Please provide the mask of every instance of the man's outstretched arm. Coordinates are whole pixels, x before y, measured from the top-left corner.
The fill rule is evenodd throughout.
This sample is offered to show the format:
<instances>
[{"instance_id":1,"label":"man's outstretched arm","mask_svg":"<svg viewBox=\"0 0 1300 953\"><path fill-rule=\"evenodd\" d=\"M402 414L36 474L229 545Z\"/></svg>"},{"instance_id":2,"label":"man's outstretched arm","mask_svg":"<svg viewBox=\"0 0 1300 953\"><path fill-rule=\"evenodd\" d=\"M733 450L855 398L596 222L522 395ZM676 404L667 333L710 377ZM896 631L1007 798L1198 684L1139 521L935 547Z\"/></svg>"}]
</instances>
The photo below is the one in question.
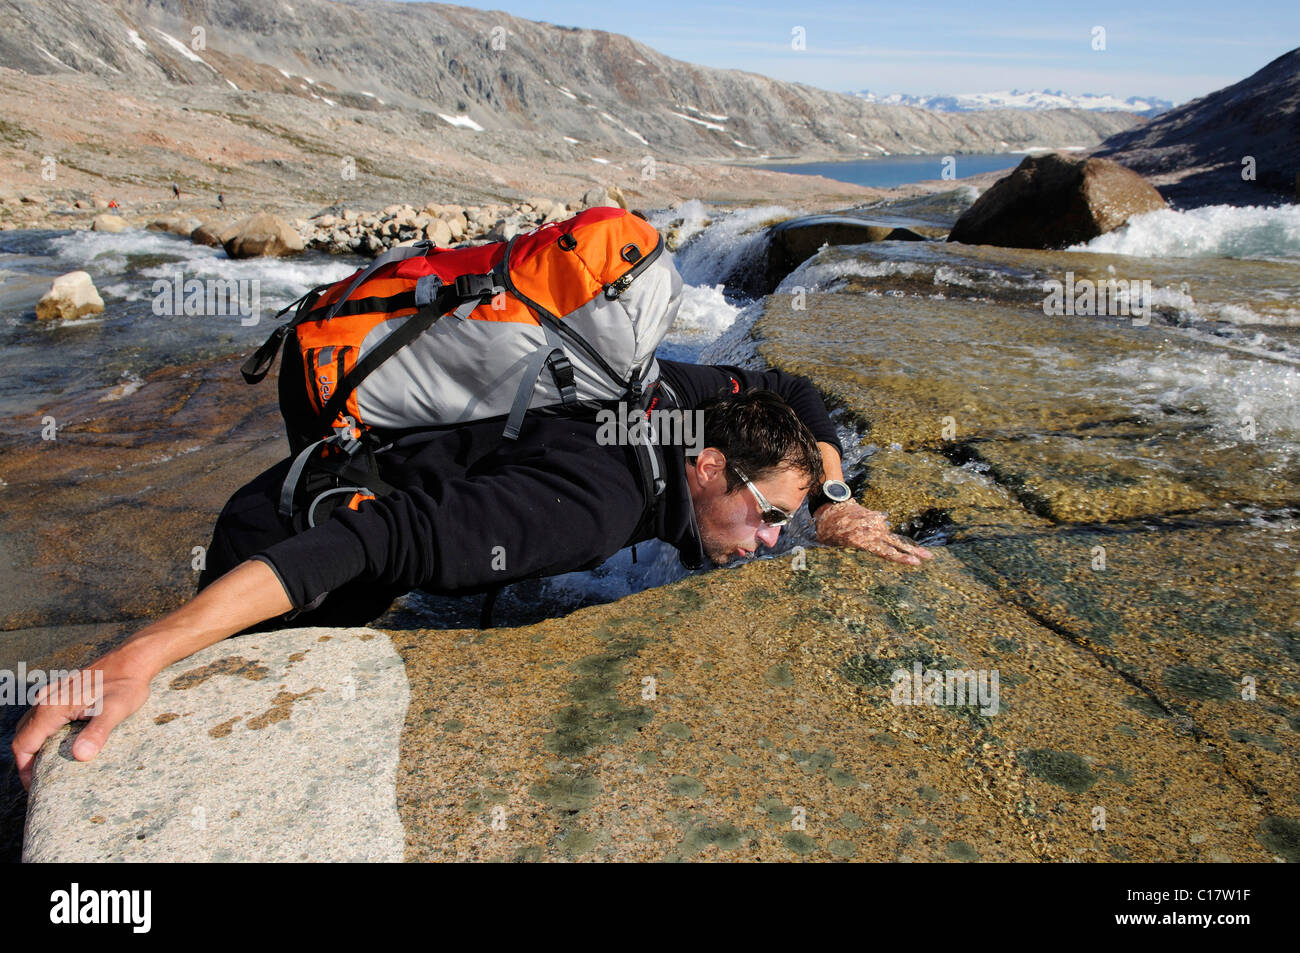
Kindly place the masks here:
<instances>
[{"instance_id":1,"label":"man's outstretched arm","mask_svg":"<svg viewBox=\"0 0 1300 953\"><path fill-rule=\"evenodd\" d=\"M179 609L143 629L83 670L103 672L102 696L80 705L45 703L55 686L46 686L18 726L11 746L23 786L30 786L33 759L47 738L67 722L91 717L71 749L76 760L89 761L99 753L112 730L147 701L151 679L172 664L253 625L294 609L274 571L262 562L250 561L240 564ZM87 709L101 708L92 718Z\"/></svg>"}]
</instances>

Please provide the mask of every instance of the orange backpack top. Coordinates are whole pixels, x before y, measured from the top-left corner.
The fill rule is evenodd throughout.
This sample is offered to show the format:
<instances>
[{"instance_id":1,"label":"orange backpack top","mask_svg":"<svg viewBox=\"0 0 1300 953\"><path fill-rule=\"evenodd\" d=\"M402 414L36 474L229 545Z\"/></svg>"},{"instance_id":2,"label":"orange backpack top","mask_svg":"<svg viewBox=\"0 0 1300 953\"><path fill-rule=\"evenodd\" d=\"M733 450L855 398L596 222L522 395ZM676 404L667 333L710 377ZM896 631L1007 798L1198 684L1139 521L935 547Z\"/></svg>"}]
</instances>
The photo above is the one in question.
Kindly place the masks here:
<instances>
[{"instance_id":1,"label":"orange backpack top","mask_svg":"<svg viewBox=\"0 0 1300 953\"><path fill-rule=\"evenodd\" d=\"M281 406L297 460L284 489L282 511L294 512L293 495L309 460L335 461L336 477L349 465L365 449L371 483L378 482L371 454L392 433L501 417L506 439L518 437L528 410L560 412L618 401L644 406L659 374L654 352L676 317L682 283L657 231L642 218L621 209L599 207L500 243L443 250L424 242L393 248L349 278L313 289L288 308L297 310L242 367L245 379L252 384L264 379L282 343L287 349L281 373ZM655 452L646 451L642 469L656 497L663 484Z\"/></svg>"}]
</instances>

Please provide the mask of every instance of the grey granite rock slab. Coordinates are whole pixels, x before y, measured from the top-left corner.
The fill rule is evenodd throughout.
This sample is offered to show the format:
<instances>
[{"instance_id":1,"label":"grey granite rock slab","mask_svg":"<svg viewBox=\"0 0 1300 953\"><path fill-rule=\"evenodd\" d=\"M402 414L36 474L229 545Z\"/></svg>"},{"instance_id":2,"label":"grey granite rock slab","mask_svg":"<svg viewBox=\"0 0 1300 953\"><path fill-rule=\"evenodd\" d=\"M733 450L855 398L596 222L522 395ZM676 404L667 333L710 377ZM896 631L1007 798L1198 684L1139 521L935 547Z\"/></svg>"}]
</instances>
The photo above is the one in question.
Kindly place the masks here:
<instances>
[{"instance_id":1,"label":"grey granite rock slab","mask_svg":"<svg viewBox=\"0 0 1300 953\"><path fill-rule=\"evenodd\" d=\"M365 629L296 629L225 640L168 669L154 680L150 698L137 713L118 727L97 759L81 764L70 754L79 726L65 728L49 740L36 762L22 854L25 861L401 861L405 840L395 803L395 776L409 693L405 668L387 635Z\"/></svg>"}]
</instances>

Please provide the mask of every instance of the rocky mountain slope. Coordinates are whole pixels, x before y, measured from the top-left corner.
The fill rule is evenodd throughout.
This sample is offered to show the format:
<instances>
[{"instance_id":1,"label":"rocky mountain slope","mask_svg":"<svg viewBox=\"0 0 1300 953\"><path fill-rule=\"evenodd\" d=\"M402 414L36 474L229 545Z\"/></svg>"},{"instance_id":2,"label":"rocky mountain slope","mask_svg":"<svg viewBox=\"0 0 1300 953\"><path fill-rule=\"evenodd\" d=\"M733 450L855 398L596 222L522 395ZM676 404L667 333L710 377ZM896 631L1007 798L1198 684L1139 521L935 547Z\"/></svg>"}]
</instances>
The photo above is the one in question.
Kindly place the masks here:
<instances>
[{"instance_id":1,"label":"rocky mountain slope","mask_svg":"<svg viewBox=\"0 0 1300 953\"><path fill-rule=\"evenodd\" d=\"M920 152L941 154L1051 146L1088 146L1139 121L1127 114L1074 110L953 114L867 103L854 96L676 61L624 36L515 19L507 14L441 5L342 0L77 0L10 0L0 49L0 162L8 192L59 192L64 200L92 192L157 202L178 182L183 194L295 209L341 200L379 206L395 201L506 201L540 193L571 200L595 185L620 185L633 201L665 201L698 195L742 202L775 196L802 200L810 191L844 200L869 194L856 187L811 183L720 164L784 157L823 158Z\"/></svg>"},{"instance_id":2,"label":"rocky mountain slope","mask_svg":"<svg viewBox=\"0 0 1300 953\"><path fill-rule=\"evenodd\" d=\"M137 82L285 93L335 106L375 110L400 108L418 113L439 133L458 120L467 128L538 130L597 146L706 157L755 157L763 154L834 155L862 153L993 151L1030 146L1088 145L1133 123L1129 116L1062 110L1030 118L1004 114L946 117L922 110L879 107L850 96L735 71L711 69L676 61L624 36L521 20L502 13L426 3L411 4L354 0L144 0L81 0L74 4L18 0L0 45L0 61L30 74L89 73L118 84Z\"/></svg>"},{"instance_id":3,"label":"rocky mountain slope","mask_svg":"<svg viewBox=\"0 0 1300 953\"><path fill-rule=\"evenodd\" d=\"M1167 112L1149 123L1108 137L1092 154L1120 162L1150 178L1171 202L1194 205L1211 196L1222 202L1271 204L1300 190L1300 47L1278 58L1244 80Z\"/></svg>"}]
</instances>

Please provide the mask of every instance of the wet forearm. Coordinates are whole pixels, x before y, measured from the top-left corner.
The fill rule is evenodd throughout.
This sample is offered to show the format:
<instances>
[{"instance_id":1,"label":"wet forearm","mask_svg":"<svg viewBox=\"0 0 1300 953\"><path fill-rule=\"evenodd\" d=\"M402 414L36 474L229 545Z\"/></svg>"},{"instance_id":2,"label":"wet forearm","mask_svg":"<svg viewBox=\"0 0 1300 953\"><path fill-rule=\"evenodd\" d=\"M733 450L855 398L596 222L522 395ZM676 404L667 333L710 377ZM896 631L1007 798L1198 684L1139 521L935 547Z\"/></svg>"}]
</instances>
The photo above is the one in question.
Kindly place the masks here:
<instances>
[{"instance_id":1,"label":"wet forearm","mask_svg":"<svg viewBox=\"0 0 1300 953\"><path fill-rule=\"evenodd\" d=\"M825 480L844 480L839 448L834 445L819 440L818 446L821 451L823 467L825 472Z\"/></svg>"}]
</instances>

